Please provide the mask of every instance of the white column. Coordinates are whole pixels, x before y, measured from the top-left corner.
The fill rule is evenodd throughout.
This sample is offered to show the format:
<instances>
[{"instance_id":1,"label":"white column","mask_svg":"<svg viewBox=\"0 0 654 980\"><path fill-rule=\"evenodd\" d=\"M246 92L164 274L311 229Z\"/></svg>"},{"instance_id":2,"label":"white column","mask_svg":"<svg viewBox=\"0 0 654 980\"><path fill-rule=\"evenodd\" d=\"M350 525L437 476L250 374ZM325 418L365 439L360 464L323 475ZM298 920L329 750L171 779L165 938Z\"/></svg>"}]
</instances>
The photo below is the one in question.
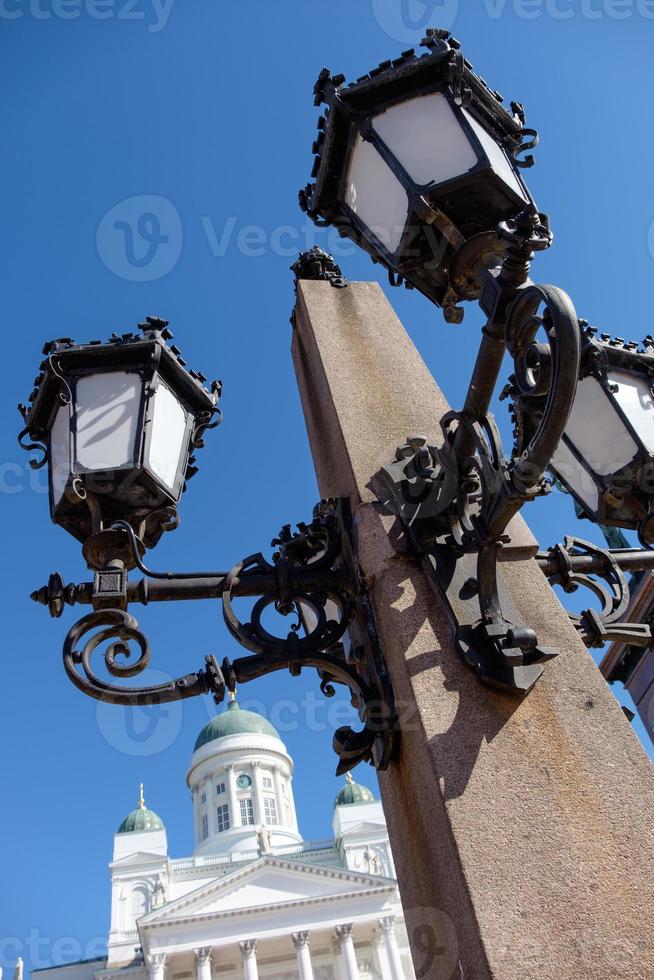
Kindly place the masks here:
<instances>
[{"instance_id":1,"label":"white column","mask_svg":"<svg viewBox=\"0 0 654 980\"><path fill-rule=\"evenodd\" d=\"M263 792L261 770L259 761L252 761L253 781L253 804L255 825L266 825L265 813L263 803Z\"/></svg>"},{"instance_id":2,"label":"white column","mask_svg":"<svg viewBox=\"0 0 654 980\"><path fill-rule=\"evenodd\" d=\"M287 812L285 805L286 798L284 797L279 766L275 765L272 768L274 789L279 825L286 827L292 827L292 821L290 818L290 811Z\"/></svg>"},{"instance_id":3,"label":"white column","mask_svg":"<svg viewBox=\"0 0 654 980\"><path fill-rule=\"evenodd\" d=\"M211 777L206 777L202 784L202 790L206 795L206 802L208 821L209 836L214 836L218 833L216 808L215 801L215 797L212 793L213 785L213 781Z\"/></svg>"},{"instance_id":4,"label":"white column","mask_svg":"<svg viewBox=\"0 0 654 980\"><path fill-rule=\"evenodd\" d=\"M166 957L166 953L158 953L154 954L150 954L147 958L147 963L149 980L164 980Z\"/></svg>"},{"instance_id":5,"label":"white column","mask_svg":"<svg viewBox=\"0 0 654 980\"><path fill-rule=\"evenodd\" d=\"M360 976L352 936L352 924L343 924L335 927L336 935L339 941L343 964L346 980L360 980Z\"/></svg>"},{"instance_id":6,"label":"white column","mask_svg":"<svg viewBox=\"0 0 654 980\"><path fill-rule=\"evenodd\" d=\"M251 939L239 943L242 959L244 980L258 980L258 972L256 956L257 939Z\"/></svg>"},{"instance_id":7,"label":"white column","mask_svg":"<svg viewBox=\"0 0 654 980\"><path fill-rule=\"evenodd\" d=\"M194 950L196 962L196 980L211 980L211 955L212 951L211 947L202 947Z\"/></svg>"},{"instance_id":8,"label":"white column","mask_svg":"<svg viewBox=\"0 0 654 980\"><path fill-rule=\"evenodd\" d=\"M383 932L381 930L375 932L375 936L374 940L379 967L381 976L381 980L393 980Z\"/></svg>"},{"instance_id":9,"label":"white column","mask_svg":"<svg viewBox=\"0 0 654 980\"><path fill-rule=\"evenodd\" d=\"M309 944L309 932L292 933L292 938L296 950L299 978L299 980L313 980L314 977L311 960Z\"/></svg>"},{"instance_id":10,"label":"white column","mask_svg":"<svg viewBox=\"0 0 654 980\"><path fill-rule=\"evenodd\" d=\"M236 791L236 785L235 768L234 764L228 764L225 768L227 779L227 785L229 806L230 828L236 826L240 826L240 813L237 802Z\"/></svg>"},{"instance_id":11,"label":"white column","mask_svg":"<svg viewBox=\"0 0 654 980\"><path fill-rule=\"evenodd\" d=\"M391 970L391 974L392 980L404 980L404 972L398 945L394 930L394 916L388 916L379 920L379 924L382 932L383 939Z\"/></svg>"}]
</instances>

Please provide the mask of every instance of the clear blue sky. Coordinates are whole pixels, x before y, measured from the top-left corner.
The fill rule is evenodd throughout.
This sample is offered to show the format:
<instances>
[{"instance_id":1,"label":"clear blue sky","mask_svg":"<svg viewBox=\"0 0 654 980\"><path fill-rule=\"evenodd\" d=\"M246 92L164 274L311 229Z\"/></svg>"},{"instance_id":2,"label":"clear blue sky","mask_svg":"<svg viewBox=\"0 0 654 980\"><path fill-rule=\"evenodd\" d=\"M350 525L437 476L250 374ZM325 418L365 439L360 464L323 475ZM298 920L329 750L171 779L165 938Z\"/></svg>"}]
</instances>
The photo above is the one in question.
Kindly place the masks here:
<instances>
[{"instance_id":1,"label":"clear blue sky","mask_svg":"<svg viewBox=\"0 0 654 980\"><path fill-rule=\"evenodd\" d=\"M165 819L173 856L192 849L192 819L184 775L195 735L211 714L211 703L198 700L148 716L100 706L78 693L64 677L60 645L77 612L54 622L26 597L56 569L70 582L86 577L77 543L49 523L46 496L14 442L20 421L14 406L28 396L44 340L69 334L81 341L130 329L148 313L167 317L190 364L225 382L225 424L212 435L182 510L182 528L165 539L150 560L155 567L221 568L266 545L284 522L308 518L317 494L290 358L291 264L299 246L331 242L307 223L297 207L297 189L308 181L316 116L311 86L323 65L352 78L419 41L425 24L451 27L477 69L508 98L522 101L542 140L528 180L541 208L550 213L557 241L535 268L536 277L569 289L581 314L610 332L638 339L653 330L649 310L653 272L652 136L654 4L645 0L505 0L422 2L263 0L106 1L0 0L0 55L4 188L0 232L5 369L0 416L4 615L0 915L0 965L10 968L18 952L34 965L98 953L94 940L107 934L112 834L136 801L138 782L145 781L147 802ZM279 675L250 685L241 700L256 700L280 728L296 763L296 786L302 830L307 838L328 836L336 781L330 736L341 720L323 699L314 678ZM417 293L388 292L451 403L460 405L477 347L479 318L472 309L456 328ZM205 653L238 654L223 628L217 603L147 609L139 617L152 638L155 667L175 674L199 667ZM526 513L542 544L554 543L568 530L598 539L590 524L575 525L569 499L555 493ZM111 236L112 220L134 221L145 209L155 212L167 241L148 262L148 243L135 238L133 263L126 262L125 241ZM372 279L380 273L362 254L342 255L342 268L351 279ZM374 772L359 770L358 778L374 787Z\"/></svg>"}]
</instances>

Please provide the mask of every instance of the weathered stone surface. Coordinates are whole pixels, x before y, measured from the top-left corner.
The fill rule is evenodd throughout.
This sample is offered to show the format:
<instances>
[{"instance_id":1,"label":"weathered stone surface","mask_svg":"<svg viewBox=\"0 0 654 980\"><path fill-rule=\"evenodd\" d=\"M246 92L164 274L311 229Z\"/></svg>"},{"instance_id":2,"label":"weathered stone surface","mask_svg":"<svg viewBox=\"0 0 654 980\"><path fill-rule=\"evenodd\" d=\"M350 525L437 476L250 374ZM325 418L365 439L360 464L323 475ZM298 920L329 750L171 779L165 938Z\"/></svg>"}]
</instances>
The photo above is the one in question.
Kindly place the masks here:
<instances>
[{"instance_id":1,"label":"weathered stone surface","mask_svg":"<svg viewBox=\"0 0 654 980\"><path fill-rule=\"evenodd\" d=\"M443 599L417 562L405 554L392 517L383 513L370 489L370 478L411 432L438 437L437 421L448 405L378 286L359 282L339 291L322 282L300 282L293 353L321 494L349 496L354 506L362 569L372 582L371 596L402 717L401 754L380 780L418 976L512 979L648 978L654 975L651 911L654 880L654 779L651 765L600 674L535 562L511 560L501 570L518 609L543 642L562 651L524 702L483 688L453 653L453 625ZM530 554L529 533L520 517L516 534Z\"/></svg>"}]
</instances>

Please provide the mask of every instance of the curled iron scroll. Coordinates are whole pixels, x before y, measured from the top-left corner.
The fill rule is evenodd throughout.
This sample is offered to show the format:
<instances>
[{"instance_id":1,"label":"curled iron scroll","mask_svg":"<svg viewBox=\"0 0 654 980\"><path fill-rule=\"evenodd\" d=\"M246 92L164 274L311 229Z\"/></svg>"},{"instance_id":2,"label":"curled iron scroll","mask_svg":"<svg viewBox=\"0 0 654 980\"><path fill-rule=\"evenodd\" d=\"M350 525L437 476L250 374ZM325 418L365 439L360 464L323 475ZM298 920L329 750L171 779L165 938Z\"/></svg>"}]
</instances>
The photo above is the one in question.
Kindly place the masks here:
<instances>
[{"instance_id":1,"label":"curled iron scroll","mask_svg":"<svg viewBox=\"0 0 654 980\"><path fill-rule=\"evenodd\" d=\"M304 667L315 668L321 680L321 689L326 696L333 697L335 683L345 685L365 727L357 733L347 725L337 729L332 746L339 757L338 774L348 771L360 762L371 760L376 740L388 738L394 715L388 699L380 688L365 679L354 660L349 660L342 641L354 615L355 603L345 577L339 576L341 556L341 528L336 518L334 502L322 502L312 523L298 525L298 533L292 534L288 525L274 543L281 546L270 563L259 553L248 557L229 572L224 581L222 599L224 621L231 635L255 655L237 659L225 672L228 683L241 683L285 668L296 677ZM235 608L241 578L253 573L274 577L275 589L257 600L244 618L239 617ZM276 636L264 623L264 616L272 611L283 618L292 617L293 621Z\"/></svg>"},{"instance_id":2,"label":"curled iron scroll","mask_svg":"<svg viewBox=\"0 0 654 980\"><path fill-rule=\"evenodd\" d=\"M104 665L109 674L116 678L125 679L136 676L145 670L150 660L150 647L148 639L140 629L137 620L127 612L117 609L106 609L86 615L72 627L66 637L63 650L64 667L69 678L82 692L98 700L129 706L161 703L179 700L211 692L219 702L225 694L221 671L213 657L207 657L205 669L156 686L128 689L104 680L92 668L92 657L98 650L98 657L104 659ZM136 659L130 660L136 650Z\"/></svg>"},{"instance_id":3,"label":"curled iron scroll","mask_svg":"<svg viewBox=\"0 0 654 980\"><path fill-rule=\"evenodd\" d=\"M591 648L602 647L606 642L619 641L635 646L646 646L651 640L651 629L647 624L623 622L630 602L630 588L626 577L614 555L608 550L572 536L566 536L563 545L556 545L543 555L555 559L558 567L554 573L547 575L551 585L560 585L566 593L575 592L579 586L587 588L600 600L601 606L599 610L590 608L579 613L567 613L586 646ZM582 555L601 557L603 567L602 571L592 574L574 571L569 558Z\"/></svg>"}]
</instances>

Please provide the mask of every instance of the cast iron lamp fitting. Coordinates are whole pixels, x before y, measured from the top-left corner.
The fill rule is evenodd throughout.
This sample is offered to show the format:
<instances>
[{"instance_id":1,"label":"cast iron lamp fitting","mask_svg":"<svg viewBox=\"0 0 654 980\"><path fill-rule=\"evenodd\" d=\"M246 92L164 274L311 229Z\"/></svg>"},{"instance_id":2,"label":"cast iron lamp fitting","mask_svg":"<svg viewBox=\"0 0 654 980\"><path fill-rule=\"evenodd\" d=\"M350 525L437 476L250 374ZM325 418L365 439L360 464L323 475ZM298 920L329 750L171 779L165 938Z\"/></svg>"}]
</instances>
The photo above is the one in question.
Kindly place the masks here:
<instances>
[{"instance_id":1,"label":"cast iron lamp fitting","mask_svg":"<svg viewBox=\"0 0 654 980\"><path fill-rule=\"evenodd\" d=\"M443 417L439 446L412 435L374 479L378 497L397 517L416 556L427 564L447 599L457 627L458 652L487 685L524 696L557 651L541 646L534 631L520 619L497 570L511 520L525 503L550 490L554 471L592 521L638 530L645 548L608 551L572 537L536 557L546 576L569 592L584 584L600 598L603 607L571 618L588 646L619 638L641 646L650 641L649 626L621 623L630 597L625 572L654 567L653 461L654 457L654 340L647 338L643 346L601 336L579 320L569 297L557 287L533 284L528 275L532 258L553 241L547 217L539 212L520 172L534 160L521 154L538 143L517 102L509 110L473 69L447 31L430 30L423 43L427 53L406 52L350 85L324 69L315 87L316 102L329 105L319 124L312 184L300 193L300 204L319 225L333 224L388 268L391 284L417 288L444 310L446 321L461 322L463 300L478 300L487 318L464 407ZM49 466L51 518L80 540L93 581L66 586L56 572L32 597L58 618L66 605L88 605L92 610L71 628L64 643L64 666L73 683L94 698L130 706L212 694L218 703L240 683L283 668L297 676L303 667L316 668L326 696L338 682L348 688L363 727L358 733L345 725L333 735L341 773L364 760L386 768L399 739L396 709L368 595L357 564L355 531L346 500L323 500L309 523L281 529L270 561L257 552L226 572L175 573L151 571L143 562L144 551L177 526L177 508L207 431L219 423L220 384L186 368L165 320L149 316L138 332L80 345L66 338L49 344L27 406L19 406L24 422L20 445L41 455L31 466ZM127 689L119 683L142 672L150 660L150 644L129 611L130 604L219 598L228 632L251 654L233 661L208 656L201 670L154 687ZM511 400L516 444L507 458L489 407L507 350L515 369L502 395ZM296 278L319 279L348 288L334 259L315 247L293 266ZM269 631L270 610L295 621L278 636ZM103 651L103 676L91 664L96 650ZM127 575L135 567L144 577L133 582Z\"/></svg>"}]
</instances>

